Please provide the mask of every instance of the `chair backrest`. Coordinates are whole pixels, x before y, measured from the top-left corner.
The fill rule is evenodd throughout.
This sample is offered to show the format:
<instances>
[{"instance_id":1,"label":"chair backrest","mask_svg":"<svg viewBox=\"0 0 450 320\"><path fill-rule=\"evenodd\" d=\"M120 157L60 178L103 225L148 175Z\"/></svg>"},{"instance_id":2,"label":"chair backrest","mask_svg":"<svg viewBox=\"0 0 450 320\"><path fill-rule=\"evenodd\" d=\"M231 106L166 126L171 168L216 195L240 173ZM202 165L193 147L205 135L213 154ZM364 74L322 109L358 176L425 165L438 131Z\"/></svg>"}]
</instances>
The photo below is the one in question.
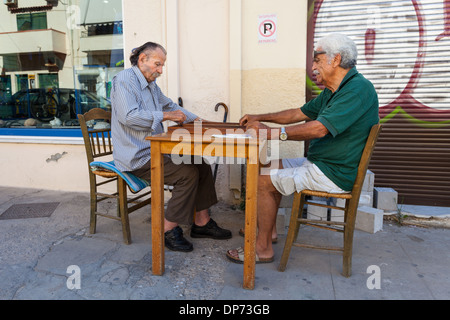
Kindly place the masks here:
<instances>
[{"instance_id":1,"label":"chair backrest","mask_svg":"<svg viewBox=\"0 0 450 320\"><path fill-rule=\"evenodd\" d=\"M101 120L110 124L111 118L111 112L100 108L94 108L83 114L79 114L78 117L84 141L88 163L88 164L94 161L95 158L106 156L112 154L111 130L110 126L107 128L92 129L88 128L86 122L92 120L96 121Z\"/></svg>"},{"instance_id":2,"label":"chair backrest","mask_svg":"<svg viewBox=\"0 0 450 320\"><path fill-rule=\"evenodd\" d=\"M370 160L382 126L379 124L377 124L372 126L363 151L358 168L357 176L352 190L352 198L355 199L355 198L359 200L360 195L362 187L366 174L367 169L369 165Z\"/></svg>"}]
</instances>

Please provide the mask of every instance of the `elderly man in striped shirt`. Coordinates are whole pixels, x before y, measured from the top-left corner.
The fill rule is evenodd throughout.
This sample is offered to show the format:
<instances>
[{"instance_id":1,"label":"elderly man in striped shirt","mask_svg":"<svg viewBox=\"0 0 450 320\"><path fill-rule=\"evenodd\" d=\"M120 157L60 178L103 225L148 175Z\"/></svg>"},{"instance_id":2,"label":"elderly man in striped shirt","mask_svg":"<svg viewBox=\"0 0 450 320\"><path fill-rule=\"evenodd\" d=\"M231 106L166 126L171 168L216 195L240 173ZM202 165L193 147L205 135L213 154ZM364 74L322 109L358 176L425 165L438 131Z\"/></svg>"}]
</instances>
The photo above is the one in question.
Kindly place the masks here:
<instances>
[{"instance_id":1,"label":"elderly man in striped shirt","mask_svg":"<svg viewBox=\"0 0 450 320\"><path fill-rule=\"evenodd\" d=\"M130 58L132 67L122 71L113 78L111 91L112 113L111 127L114 149L113 156L116 165L120 170L130 172L146 180L151 181L150 167L150 144L144 140L147 136L164 132L163 121L169 120L179 123L193 121L199 119L196 115L180 107L162 93L155 81L161 74L166 60L166 50L159 44L148 42L132 51ZM207 163L177 164L173 163L169 156L164 156L164 184L173 186L172 196L168 203L165 218L165 246L171 250L188 252L193 250L193 245L184 236L179 224L192 224L190 236L196 238L229 239L232 235L230 231L220 228L208 214L208 209L217 202L211 167ZM194 209L196 213L194 222Z\"/></svg>"}]
</instances>

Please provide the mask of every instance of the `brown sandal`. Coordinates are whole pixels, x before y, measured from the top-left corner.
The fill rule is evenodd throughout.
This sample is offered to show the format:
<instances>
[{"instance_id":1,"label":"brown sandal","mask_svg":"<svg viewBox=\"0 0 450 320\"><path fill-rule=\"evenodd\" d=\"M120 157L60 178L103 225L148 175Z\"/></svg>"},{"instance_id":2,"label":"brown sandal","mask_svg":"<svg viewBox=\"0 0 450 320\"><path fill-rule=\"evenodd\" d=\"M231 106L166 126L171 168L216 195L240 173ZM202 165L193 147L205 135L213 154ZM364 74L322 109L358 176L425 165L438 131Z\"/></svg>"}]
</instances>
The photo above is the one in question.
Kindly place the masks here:
<instances>
[{"instance_id":1,"label":"brown sandal","mask_svg":"<svg viewBox=\"0 0 450 320\"><path fill-rule=\"evenodd\" d=\"M232 250L228 250L226 254L227 258L232 262L239 264L243 264L244 262L244 250L242 247L238 247L240 248L234 249L237 251L238 257L236 257L230 254L230 251ZM259 258L257 254L256 253L255 263L257 264L266 263L270 263L274 261L274 257L268 258Z\"/></svg>"}]
</instances>

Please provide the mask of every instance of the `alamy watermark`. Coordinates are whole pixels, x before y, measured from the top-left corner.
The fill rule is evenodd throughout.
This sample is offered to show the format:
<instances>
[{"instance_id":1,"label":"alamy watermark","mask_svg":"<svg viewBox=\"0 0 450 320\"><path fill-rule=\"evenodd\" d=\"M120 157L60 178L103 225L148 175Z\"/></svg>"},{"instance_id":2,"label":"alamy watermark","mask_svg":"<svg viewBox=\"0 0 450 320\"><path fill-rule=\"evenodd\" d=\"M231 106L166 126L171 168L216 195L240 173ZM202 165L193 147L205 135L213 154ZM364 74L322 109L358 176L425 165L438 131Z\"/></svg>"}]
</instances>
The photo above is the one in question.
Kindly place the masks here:
<instances>
[{"instance_id":1,"label":"alamy watermark","mask_svg":"<svg viewBox=\"0 0 450 320\"><path fill-rule=\"evenodd\" d=\"M81 16L80 12L80 7L76 5L69 5L71 6L67 6L67 10L66 14L67 18L67 26L69 30L81 29L80 28L80 20Z\"/></svg>"},{"instance_id":2,"label":"alamy watermark","mask_svg":"<svg viewBox=\"0 0 450 320\"><path fill-rule=\"evenodd\" d=\"M69 275L66 281L66 285L69 290L77 289L77 290L81 289L81 268L77 265L71 265L67 267L66 273ZM376 265L371 265L367 267L366 273L371 275L366 279L366 287L370 290L377 289L381 289L381 270L380 266Z\"/></svg>"},{"instance_id":3,"label":"alamy watermark","mask_svg":"<svg viewBox=\"0 0 450 320\"><path fill-rule=\"evenodd\" d=\"M69 290L80 289L81 289L81 270L79 266L75 265L71 265L67 267L66 274L70 274L67 279L66 284L66 285Z\"/></svg>"},{"instance_id":4,"label":"alamy watermark","mask_svg":"<svg viewBox=\"0 0 450 320\"><path fill-rule=\"evenodd\" d=\"M264 129L260 129L257 135L254 129L246 131L240 128L229 128L224 132L216 128L204 128L201 121L194 123L194 130L192 135L187 129L183 128L175 129L171 135L171 141L178 142L172 149L171 158L174 164L198 164L202 163L202 157L215 157L218 164L232 164L236 162L235 158L241 158L245 156L247 159L247 164L261 164L261 169L260 174L264 175L268 175L272 169L278 169L278 161L269 161L268 158L279 160L279 140L274 140L270 142L270 147L268 147L268 130ZM256 144L259 139L258 149L250 147ZM195 155L200 157L192 157L192 148L194 151ZM208 144L205 146L201 145Z\"/></svg>"},{"instance_id":5,"label":"alamy watermark","mask_svg":"<svg viewBox=\"0 0 450 320\"><path fill-rule=\"evenodd\" d=\"M369 265L366 271L367 274L372 274L367 278L366 285L369 290L377 289L381 289L381 268L377 265Z\"/></svg>"}]
</instances>

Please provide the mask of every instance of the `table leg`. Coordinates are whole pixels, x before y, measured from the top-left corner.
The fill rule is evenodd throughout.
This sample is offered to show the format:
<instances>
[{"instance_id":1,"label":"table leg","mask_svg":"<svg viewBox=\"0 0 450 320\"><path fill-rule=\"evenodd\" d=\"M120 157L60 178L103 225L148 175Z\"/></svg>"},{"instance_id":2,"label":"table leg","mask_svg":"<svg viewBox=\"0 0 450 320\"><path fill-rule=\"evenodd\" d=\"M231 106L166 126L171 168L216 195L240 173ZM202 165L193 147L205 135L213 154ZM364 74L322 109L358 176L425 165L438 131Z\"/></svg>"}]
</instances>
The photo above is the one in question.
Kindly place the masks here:
<instances>
[{"instance_id":1,"label":"table leg","mask_svg":"<svg viewBox=\"0 0 450 320\"><path fill-rule=\"evenodd\" d=\"M256 243L257 215L257 193L258 183L259 167L258 160L253 157L248 159L247 163L246 186L246 196L245 219L245 229L244 258L244 278L243 289L254 289L255 281L255 263L256 253L255 249ZM250 155L254 154L249 150ZM255 152L257 153L257 148Z\"/></svg>"},{"instance_id":2,"label":"table leg","mask_svg":"<svg viewBox=\"0 0 450 320\"><path fill-rule=\"evenodd\" d=\"M164 169L163 156L161 153L161 143L157 141L152 141L151 144L151 215L152 241L152 271L154 275L163 275L165 267L164 256L164 174L163 176Z\"/></svg>"}]
</instances>

